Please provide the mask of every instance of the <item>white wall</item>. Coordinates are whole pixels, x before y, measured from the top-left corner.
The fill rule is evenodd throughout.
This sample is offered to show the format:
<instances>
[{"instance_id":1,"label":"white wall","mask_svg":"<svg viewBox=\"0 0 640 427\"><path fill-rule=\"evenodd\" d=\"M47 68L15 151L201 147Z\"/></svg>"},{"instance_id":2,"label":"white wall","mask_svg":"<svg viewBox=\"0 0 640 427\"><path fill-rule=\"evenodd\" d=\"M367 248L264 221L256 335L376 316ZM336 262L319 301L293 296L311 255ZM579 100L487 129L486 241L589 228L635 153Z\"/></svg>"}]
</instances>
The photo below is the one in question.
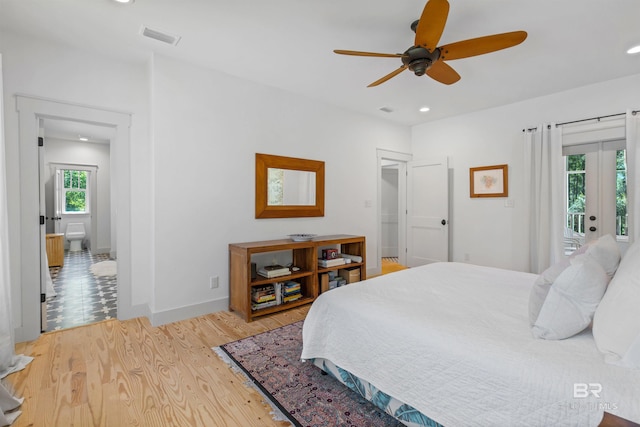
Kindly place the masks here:
<instances>
[{"instance_id":1,"label":"white wall","mask_svg":"<svg viewBox=\"0 0 640 427\"><path fill-rule=\"evenodd\" d=\"M149 219L151 215L150 193L149 128L149 98L148 67L144 64L132 64L96 55L91 52L74 49L47 41L19 37L3 31L0 35L0 50L3 56L5 127L8 185L11 256L11 266L12 296L16 329L22 326L22 296L20 224L22 220L20 211L19 156L18 114L16 110L16 94L25 94L87 106L91 106L132 113L129 153L133 167L131 171L131 249L132 275L131 299L134 305L146 306L151 295L152 285L150 274L151 257L150 248L151 231ZM112 164L112 173L117 174L117 164ZM35 315L26 312L24 316Z\"/></svg>"},{"instance_id":2,"label":"white wall","mask_svg":"<svg viewBox=\"0 0 640 427\"><path fill-rule=\"evenodd\" d=\"M110 189L111 185L110 158L109 144L102 144L63 140L52 138L45 138L45 172L48 176L45 183L45 193L46 212L48 217L54 216L55 165L50 163L66 163L97 166L97 176L89 179L96 179L98 193L89 197L96 197L97 209L91 216L91 220L97 223L97 242L91 242L92 251L99 253L109 253L111 241L111 212ZM47 233L53 232L53 221L47 221ZM84 225L88 238L91 233L90 226ZM66 228L63 226L60 232L65 232ZM65 247L70 246L65 239ZM74 220L68 220L66 222L77 222Z\"/></svg>"},{"instance_id":3,"label":"white wall","mask_svg":"<svg viewBox=\"0 0 640 427\"><path fill-rule=\"evenodd\" d=\"M625 112L627 108L640 109L640 75L627 77L535 99L416 126L412 129L412 151L416 160L445 155L449 156L450 166L453 170L452 197L452 211L450 215L450 225L453 261L463 261L468 253L470 263L520 270L527 270L526 252L522 250L528 246L526 226L523 222L523 129L533 127L543 122L561 122ZM509 164L509 200L515 204L513 208L505 207L505 198L469 198L469 167L505 164Z\"/></svg>"},{"instance_id":4,"label":"white wall","mask_svg":"<svg viewBox=\"0 0 640 427\"><path fill-rule=\"evenodd\" d=\"M410 129L349 112L281 91L234 78L225 74L158 57L145 64L128 63L46 41L20 37L4 32L0 34L0 51L3 56L5 117L11 256L12 293L16 328L22 325L20 233L19 139L15 95L21 94L132 113L129 154L131 166L131 301L134 313L149 314L155 324L185 318L226 306L228 291L228 243L275 238L301 232L322 234L345 233L366 235L368 260L375 268L377 235L376 210L365 206L365 200L376 201L377 148L406 152L410 149ZM256 152L322 160L326 162L326 205L324 218L276 219L255 220L254 215L254 156ZM220 288L214 291L208 289L209 276L220 277ZM113 175L118 174L117 164L112 164Z\"/></svg>"},{"instance_id":5,"label":"white wall","mask_svg":"<svg viewBox=\"0 0 640 427\"><path fill-rule=\"evenodd\" d=\"M275 89L259 85L217 72L156 56L153 68L153 145L155 200L155 282L153 311L157 313L156 322L173 320L179 307L202 302L201 310L214 305L228 297L228 243L280 238L292 233L332 234L336 233L361 234L367 237L368 262L376 266L377 219L375 208L365 208L365 200L376 200L377 169L376 147L399 151L409 150L410 129L344 111ZM256 152L325 161L325 218L254 219L254 173ZM209 276L219 276L222 286L216 290L209 290Z\"/></svg>"}]
</instances>

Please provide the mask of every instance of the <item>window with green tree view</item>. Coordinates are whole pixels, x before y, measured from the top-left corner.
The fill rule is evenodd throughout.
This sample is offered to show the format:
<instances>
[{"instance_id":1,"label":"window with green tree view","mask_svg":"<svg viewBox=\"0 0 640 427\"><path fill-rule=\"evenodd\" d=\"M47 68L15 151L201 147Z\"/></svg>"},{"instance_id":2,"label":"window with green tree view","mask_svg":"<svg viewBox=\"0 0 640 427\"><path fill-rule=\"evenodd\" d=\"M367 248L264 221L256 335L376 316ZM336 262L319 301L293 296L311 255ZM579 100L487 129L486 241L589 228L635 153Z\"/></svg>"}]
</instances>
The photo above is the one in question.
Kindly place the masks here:
<instances>
[{"instance_id":1,"label":"window with green tree view","mask_svg":"<svg viewBox=\"0 0 640 427\"><path fill-rule=\"evenodd\" d=\"M88 194L87 190L88 178L88 172L80 170L63 170L63 199L64 213L88 213Z\"/></svg>"}]
</instances>

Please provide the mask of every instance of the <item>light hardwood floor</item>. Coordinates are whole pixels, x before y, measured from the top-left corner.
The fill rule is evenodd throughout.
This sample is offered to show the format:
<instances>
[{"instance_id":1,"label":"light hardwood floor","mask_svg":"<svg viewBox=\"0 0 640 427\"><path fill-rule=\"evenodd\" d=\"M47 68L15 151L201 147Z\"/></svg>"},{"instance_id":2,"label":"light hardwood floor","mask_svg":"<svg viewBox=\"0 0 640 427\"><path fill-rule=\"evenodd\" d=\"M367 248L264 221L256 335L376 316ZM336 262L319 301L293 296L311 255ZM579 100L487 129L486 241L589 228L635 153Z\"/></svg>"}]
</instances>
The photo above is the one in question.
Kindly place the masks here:
<instances>
[{"instance_id":1,"label":"light hardwood floor","mask_svg":"<svg viewBox=\"0 0 640 427\"><path fill-rule=\"evenodd\" d=\"M45 333L33 342L17 344L16 352L35 357L25 370L11 375L5 380L19 396L24 397L23 412L13 427L34 426L112 426L116 427L131 426L286 426L288 422L277 422L272 419L269 408L258 393L245 385L242 376L234 372L211 351L212 347L256 334L304 319L309 305L246 323L234 313L220 312L153 328L145 317L125 321L111 320L67 330Z\"/></svg>"},{"instance_id":2,"label":"light hardwood floor","mask_svg":"<svg viewBox=\"0 0 640 427\"><path fill-rule=\"evenodd\" d=\"M381 264L381 275L382 275L402 270L409 268L396 262L390 262L384 259L382 259Z\"/></svg>"}]
</instances>

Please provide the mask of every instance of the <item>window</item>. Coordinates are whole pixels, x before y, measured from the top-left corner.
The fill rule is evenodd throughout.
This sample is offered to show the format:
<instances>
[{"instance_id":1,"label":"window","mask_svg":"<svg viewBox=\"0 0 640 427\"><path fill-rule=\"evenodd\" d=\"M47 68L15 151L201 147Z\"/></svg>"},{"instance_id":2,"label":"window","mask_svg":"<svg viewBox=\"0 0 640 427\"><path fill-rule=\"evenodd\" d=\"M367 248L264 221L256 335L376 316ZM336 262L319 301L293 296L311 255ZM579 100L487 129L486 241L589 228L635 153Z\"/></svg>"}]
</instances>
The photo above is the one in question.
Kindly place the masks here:
<instances>
[{"instance_id":1,"label":"window","mask_svg":"<svg viewBox=\"0 0 640 427\"><path fill-rule=\"evenodd\" d=\"M63 213L89 213L88 192L88 172L81 170L63 170Z\"/></svg>"}]
</instances>

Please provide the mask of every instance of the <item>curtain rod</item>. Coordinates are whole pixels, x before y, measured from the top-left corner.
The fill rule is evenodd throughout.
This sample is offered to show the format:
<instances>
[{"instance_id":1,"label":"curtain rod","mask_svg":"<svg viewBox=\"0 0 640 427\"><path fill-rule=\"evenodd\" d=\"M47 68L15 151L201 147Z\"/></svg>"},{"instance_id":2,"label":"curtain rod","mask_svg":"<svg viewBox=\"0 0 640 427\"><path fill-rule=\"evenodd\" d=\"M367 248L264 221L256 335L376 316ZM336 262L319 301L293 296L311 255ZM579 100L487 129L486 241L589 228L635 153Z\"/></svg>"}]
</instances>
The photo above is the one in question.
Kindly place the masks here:
<instances>
[{"instance_id":1,"label":"curtain rod","mask_svg":"<svg viewBox=\"0 0 640 427\"><path fill-rule=\"evenodd\" d=\"M600 121L601 119L614 117L626 115L626 113L616 113L618 114L614 114L603 116L594 117L590 118L571 121L559 123L556 124L556 127L568 124L572 124L586 121L595 120ZM529 132L533 131L537 129L537 127L535 127L531 128L523 129L523 132L529 131ZM630 112L632 115L636 115L639 111L640 110L634 110ZM550 128L550 125L548 125L548 128Z\"/></svg>"}]
</instances>

